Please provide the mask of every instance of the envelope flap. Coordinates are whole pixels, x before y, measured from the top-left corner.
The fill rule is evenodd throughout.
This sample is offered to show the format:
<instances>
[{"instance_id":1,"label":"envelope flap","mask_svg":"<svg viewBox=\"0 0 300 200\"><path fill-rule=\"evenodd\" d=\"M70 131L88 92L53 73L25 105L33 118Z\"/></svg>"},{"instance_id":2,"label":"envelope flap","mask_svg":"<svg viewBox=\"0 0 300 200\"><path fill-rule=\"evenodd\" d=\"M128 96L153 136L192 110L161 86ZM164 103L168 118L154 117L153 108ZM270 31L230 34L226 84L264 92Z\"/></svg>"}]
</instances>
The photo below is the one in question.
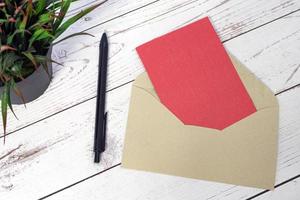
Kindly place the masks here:
<instances>
[{"instance_id":1,"label":"envelope flap","mask_svg":"<svg viewBox=\"0 0 300 200\"><path fill-rule=\"evenodd\" d=\"M265 109L271 107L278 107L278 103L276 98L271 90L261 81L250 71L236 58L231 54L229 53L231 60L239 75L242 81L246 88L246 89L255 105L256 109L259 110Z\"/></svg>"},{"instance_id":2,"label":"envelope flap","mask_svg":"<svg viewBox=\"0 0 300 200\"><path fill-rule=\"evenodd\" d=\"M152 89L154 88L151 82L147 73L145 72L144 72L138 76L134 82L133 85L136 86L144 88L148 88Z\"/></svg>"},{"instance_id":3,"label":"envelope flap","mask_svg":"<svg viewBox=\"0 0 300 200\"><path fill-rule=\"evenodd\" d=\"M135 87L137 87L144 90L149 93L155 98L159 101L159 98L155 91L155 90L151 82L147 73L146 72L142 72L144 73L140 74L134 82L133 85Z\"/></svg>"}]
</instances>

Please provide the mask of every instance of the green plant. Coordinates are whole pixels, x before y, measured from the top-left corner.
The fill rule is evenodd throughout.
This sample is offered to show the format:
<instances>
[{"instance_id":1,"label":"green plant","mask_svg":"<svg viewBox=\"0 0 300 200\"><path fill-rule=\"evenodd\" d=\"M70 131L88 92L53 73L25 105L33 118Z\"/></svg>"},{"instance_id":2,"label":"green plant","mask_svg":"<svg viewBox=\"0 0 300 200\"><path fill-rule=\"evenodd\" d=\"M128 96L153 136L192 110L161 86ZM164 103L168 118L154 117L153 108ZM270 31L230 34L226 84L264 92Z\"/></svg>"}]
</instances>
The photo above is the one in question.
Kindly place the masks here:
<instances>
[{"instance_id":1,"label":"green plant","mask_svg":"<svg viewBox=\"0 0 300 200\"><path fill-rule=\"evenodd\" d=\"M40 65L48 72L47 62L55 62L46 56L48 50L51 44L70 26L79 19L97 7L100 4L87 8L76 15L66 20L64 20L66 14L72 2L77 0L0 0L0 32L1 36L0 47L0 87L3 87L3 91L1 95L1 107L4 132L4 143L5 141L7 118L7 110L10 109L15 116L16 116L11 105L10 94L11 89L16 95L22 99L25 105L24 99L21 92L17 87L16 82L24 79L35 71ZM73 34L55 42L55 44L73 36L80 35L90 35L87 33L82 32Z\"/></svg>"}]
</instances>

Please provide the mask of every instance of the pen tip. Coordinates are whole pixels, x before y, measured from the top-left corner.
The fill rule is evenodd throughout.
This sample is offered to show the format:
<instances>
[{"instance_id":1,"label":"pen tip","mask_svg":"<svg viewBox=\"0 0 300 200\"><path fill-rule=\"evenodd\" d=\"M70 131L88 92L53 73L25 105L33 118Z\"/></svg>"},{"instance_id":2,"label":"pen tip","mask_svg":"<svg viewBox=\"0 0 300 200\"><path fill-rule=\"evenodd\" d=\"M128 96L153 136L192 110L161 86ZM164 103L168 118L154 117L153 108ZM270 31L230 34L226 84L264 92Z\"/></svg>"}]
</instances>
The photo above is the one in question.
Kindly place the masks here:
<instances>
[{"instance_id":1,"label":"pen tip","mask_svg":"<svg viewBox=\"0 0 300 200\"><path fill-rule=\"evenodd\" d=\"M100 154L97 150L95 153L94 161L95 163L99 163L100 161Z\"/></svg>"},{"instance_id":2,"label":"pen tip","mask_svg":"<svg viewBox=\"0 0 300 200\"><path fill-rule=\"evenodd\" d=\"M102 42L106 41L107 43L107 35L105 31L102 35L101 40Z\"/></svg>"}]
</instances>

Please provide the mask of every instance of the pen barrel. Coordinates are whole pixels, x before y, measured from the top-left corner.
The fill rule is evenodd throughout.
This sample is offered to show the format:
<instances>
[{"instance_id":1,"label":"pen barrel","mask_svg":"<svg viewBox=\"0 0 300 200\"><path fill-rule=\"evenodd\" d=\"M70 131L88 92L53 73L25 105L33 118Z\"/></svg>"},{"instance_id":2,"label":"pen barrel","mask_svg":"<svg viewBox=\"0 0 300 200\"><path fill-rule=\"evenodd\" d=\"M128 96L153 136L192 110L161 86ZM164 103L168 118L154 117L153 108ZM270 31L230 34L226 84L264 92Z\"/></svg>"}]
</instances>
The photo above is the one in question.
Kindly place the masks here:
<instances>
[{"instance_id":1,"label":"pen barrel","mask_svg":"<svg viewBox=\"0 0 300 200\"><path fill-rule=\"evenodd\" d=\"M99 162L100 157L100 153L104 151L105 143L105 137L106 139L105 132L106 122L105 105L106 91L107 71L108 49L108 44L107 40L106 35L103 35L100 44L99 69L98 74L97 95L96 110L95 131L94 149L95 155L95 162Z\"/></svg>"},{"instance_id":2,"label":"pen barrel","mask_svg":"<svg viewBox=\"0 0 300 200\"><path fill-rule=\"evenodd\" d=\"M95 154L94 161L95 163L99 163L100 161L100 153L102 152L96 151Z\"/></svg>"}]
</instances>

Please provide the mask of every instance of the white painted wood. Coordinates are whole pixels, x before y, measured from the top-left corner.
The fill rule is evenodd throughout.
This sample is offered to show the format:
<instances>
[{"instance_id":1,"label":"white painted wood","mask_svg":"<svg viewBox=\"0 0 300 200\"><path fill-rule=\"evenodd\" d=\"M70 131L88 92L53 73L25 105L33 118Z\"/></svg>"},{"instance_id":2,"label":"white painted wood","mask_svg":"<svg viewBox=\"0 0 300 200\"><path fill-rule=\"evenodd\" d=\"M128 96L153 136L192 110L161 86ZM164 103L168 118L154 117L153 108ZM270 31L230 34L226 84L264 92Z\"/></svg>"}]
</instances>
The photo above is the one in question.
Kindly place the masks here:
<instances>
[{"instance_id":1,"label":"white painted wood","mask_svg":"<svg viewBox=\"0 0 300 200\"><path fill-rule=\"evenodd\" d=\"M52 115L71 106L82 102L95 96L98 49L98 39L105 28L110 36L111 49L109 54L111 54L108 81L108 88L111 89L134 79L143 69L134 51L134 47L156 36L160 35L206 15L210 16L221 38L224 40L243 33L297 9L300 8L300 2L295 0L275 0L266 2L257 0L245 1L240 0L228 1L206 1L202 0L198 1L185 0L175 1L167 0L165 1L159 1L138 10L89 30L89 32L96 35L96 38L88 37L77 37L69 40L64 43L59 45L54 48L53 58L64 64L64 67L58 66L54 66L54 77L46 93L36 100L28 104L26 109L22 106L15 106L16 112L20 120L18 121L10 115L7 131L11 132L19 129L37 121ZM287 20L286 24L289 28L279 33L268 32L267 35L264 31L262 37L268 37L268 34L275 34L279 38L284 37L292 31L297 31L299 26L294 26L294 23L299 23L299 19L296 18ZM102 12L108 15L110 7L102 5L86 17L100 21L98 15ZM292 59L284 59L289 63L285 69L285 72L289 72L295 69L294 63L298 52L291 52ZM249 52L249 49L254 49L257 53L262 50L260 45L255 42L252 37L251 46L247 47L240 43L239 47L244 47L243 51ZM79 22L70 28L67 33L72 33L81 30L89 26L83 21L84 23ZM122 10L119 6L115 6L112 13L114 17L118 10ZM238 57L246 61L251 55L243 55L246 57ZM294 43L292 48L298 50L298 43ZM231 52L235 53L241 50L233 48ZM264 59L273 59L269 53ZM267 79L275 80L279 77L271 77ZM143 5L144 1L139 1L139 6ZM293 84L291 82L284 87L288 87ZM126 4L128 11L130 6Z\"/></svg>"},{"instance_id":2,"label":"white painted wood","mask_svg":"<svg viewBox=\"0 0 300 200\"><path fill-rule=\"evenodd\" d=\"M134 10L138 9L142 7L157 1L158 0L137 0L133 1L129 0L79 0L81 1L76 1L72 3L70 10L67 14L66 19L78 13L85 8L90 7L88 6L96 5L103 2L100 6L93 11L82 18L72 25L64 34L64 36L71 34L71 33L83 31L92 27L106 22L116 18Z\"/></svg>"},{"instance_id":3,"label":"white painted wood","mask_svg":"<svg viewBox=\"0 0 300 200\"><path fill-rule=\"evenodd\" d=\"M104 0L78 0L76 1L72 3L71 3L68 13L67 12L66 17L69 17L74 15L79 12L83 9L88 7L89 6L95 5L99 3L106 1ZM115 1L119 1L117 0L112 0Z\"/></svg>"},{"instance_id":4,"label":"white painted wood","mask_svg":"<svg viewBox=\"0 0 300 200\"><path fill-rule=\"evenodd\" d=\"M300 196L300 179L298 178L278 188L274 191L271 191L264 194L256 198L255 200L298 200Z\"/></svg>"},{"instance_id":5,"label":"white painted wood","mask_svg":"<svg viewBox=\"0 0 300 200\"><path fill-rule=\"evenodd\" d=\"M294 14L283 18L266 26L268 31L263 27L235 39L225 44L225 46L244 62L250 69L253 72L264 82L271 87L272 91L276 93L280 92L295 85L299 84L300 76L300 57L296 55L300 55L300 28L294 29L296 24L300 24L300 11Z\"/></svg>"},{"instance_id":6,"label":"white painted wood","mask_svg":"<svg viewBox=\"0 0 300 200\"><path fill-rule=\"evenodd\" d=\"M68 200L84 199L95 200L99 199L112 200L130 200L135 199L160 200L176 200L187 199L191 200L202 199L209 199L214 200L218 199L227 200L244 199L252 196L262 191L258 189L198 180L176 177L152 173L125 169L117 167L108 171L83 182L77 185L62 191L48 199L57 200L63 199ZM296 88L278 95L280 107L280 119L278 169L276 179L277 184L284 181L300 173L300 125L299 121L300 117L300 101L300 88ZM66 156L68 152L60 152L61 158L55 158L55 161L61 163L59 168L55 170L58 173L67 169L70 170L71 164L65 162L62 158ZM76 170L85 164L86 168L82 169L82 174L94 168L88 168L88 162L90 161L87 156L78 158L82 163ZM124 135L124 130L119 129L120 134L117 136L121 148ZM127 86L114 90L114 92L120 90L126 90ZM48 152L55 157L56 152ZM13 194L16 195L19 193L16 189ZM79 107L90 103L85 103L75 108ZM114 151L120 152L120 149L114 149ZM32 174L28 168L27 173ZM44 155L39 159L49 156ZM76 109L71 109L70 113ZM61 177L60 181L65 181ZM52 177L57 175L51 174ZM122 94L121 98L125 98ZM64 150L70 152L69 151L65 148ZM68 177L68 174L63 177ZM76 144L77 142L71 142Z\"/></svg>"},{"instance_id":7,"label":"white painted wood","mask_svg":"<svg viewBox=\"0 0 300 200\"><path fill-rule=\"evenodd\" d=\"M8 136L6 146L0 145L0 199L35 199L48 194L120 162L130 91L130 84L108 93L109 127L108 149L104 156L104 161L100 166L92 164L92 147L95 103L93 99L14 133ZM52 197L58 199L85 199L96 194L99 199L131 199L135 197L142 199L199 199L207 197L211 199L237 199L254 194L260 190L213 183L147 173L123 170L117 168L107 172L102 175L71 188ZM182 21L186 22L198 14L216 6L219 2L207 3L200 1L188 1L187 5L168 7L164 3L151 5L113 21L106 23L112 44L110 64L109 89L133 79L143 70L133 49L135 45L182 25ZM299 57L299 13L295 13L230 41L226 43L226 47L238 57L274 91L280 91L300 83L299 75L296 71ZM90 98L95 95L97 65L97 44L93 39L80 38L61 45L61 49L54 52L54 57L62 57L58 60L65 62L65 68L55 66L55 76L46 94L36 101L27 105L27 111L20 107L15 108L21 122L11 122L9 129L15 130ZM270 2L250 1L249 5L243 1L229 1L213 9L207 13L215 13L212 18L221 37L226 39L229 33L225 31L222 37L223 24L238 24L238 21L251 18L241 29L233 30L231 37L249 30L291 11L299 7L298 1L274 1ZM299 109L299 87L280 95L281 114L280 118L280 146L277 182L284 180L299 172L300 116ZM99 34L103 28L99 28L90 31ZM169 2L168 6L175 5L174 1L163 1ZM77 47L84 48L79 52L75 51ZM258 8L259 13L253 8L255 4ZM88 48L84 44L94 44ZM130 26L125 27L127 20ZM165 11L170 12L162 16ZM94 184L89 183L97 179Z\"/></svg>"},{"instance_id":8,"label":"white painted wood","mask_svg":"<svg viewBox=\"0 0 300 200\"><path fill-rule=\"evenodd\" d=\"M120 162L127 115L128 104L130 95L130 84L108 92L108 104L109 116L108 133L109 137L108 150L105 155L105 161L99 167L92 164L92 142L94 122L94 99L28 127L8 136L6 145L0 147L1 151L0 157L15 148L22 144L19 149L0 161L0 176L2 187L0 193L9 199L14 199L29 190L28 199L40 197L48 194L100 171ZM134 188L144 184L144 190L137 194L144 198L153 191L155 197L159 195L166 197L170 187L175 191L184 191L189 188L186 192L192 199L203 195L212 196L216 195L215 199L225 199L227 194L233 192L227 199L235 199L261 191L254 189L247 189L225 185L214 184L207 182L190 180L165 176L166 180L159 175L140 175L136 176L122 171L111 175L114 181L106 180L115 184L116 180L129 180L125 185L130 185L129 191L134 194ZM280 146L277 183L283 181L300 172L299 171L300 125L299 100L299 88L280 94ZM292 26L297 14L287 19L282 19L226 43L229 49L234 49L234 45L238 45L238 48L242 48L245 41L253 43L258 52L268 44L260 43L254 43L255 39L263 33L267 36L282 26L288 27ZM297 44L297 37L290 36L291 40L280 40L279 44L283 48L270 47L270 53L260 54L262 60L270 61L270 67L276 64L285 58L277 55L283 55L287 52L297 53L296 47L289 48L288 44ZM262 74L262 78L274 92L282 89L278 85L267 81L267 73L261 73L262 67L254 70L256 74ZM102 192L110 194L110 188L126 187L122 185L105 185L106 174L96 185L107 188ZM275 76L278 80L285 79L282 72L278 66L277 70L269 69L270 73L278 72ZM250 69L256 65L255 60L260 57L249 59L241 54L236 54L241 58L254 65ZM291 35L294 31L290 33L275 32L279 38L285 38L285 35ZM249 54L244 54L252 57L254 50L249 49ZM38 152L24 159L22 155L29 155L33 152ZM284 69L291 63L289 62L280 66ZM296 73L294 83L300 83ZM67 192L67 196L73 193L73 188L71 192ZM181 198L179 193L172 194ZM93 191L97 191L101 188L94 188ZM205 188L200 191L194 188ZM42 176L45 183L40 182ZM269 40L271 45L275 40ZM131 182L138 184L130 186ZM148 185L144 182L154 182ZM121 192L119 198L125 194ZM272 52L276 52L275 58ZM208 191L216 191L209 194ZM83 196L89 192L83 192ZM293 59L298 59L295 55ZM181 186L176 189L176 185ZM232 187L229 191L225 190ZM145 176L150 178L141 178Z\"/></svg>"},{"instance_id":9,"label":"white painted wood","mask_svg":"<svg viewBox=\"0 0 300 200\"><path fill-rule=\"evenodd\" d=\"M64 112L62 112L53 117L44 120L8 136L6 144L0 143L0 199L19 200L19 199L26 200L36 199L55 191L75 182L109 167L120 162L123 142L122 139L124 134L127 111L131 86L127 86L108 93L107 99L108 119L108 125L107 148L100 165L93 163L93 149L94 127L95 105L95 99L86 102Z\"/></svg>"},{"instance_id":10,"label":"white painted wood","mask_svg":"<svg viewBox=\"0 0 300 200\"><path fill-rule=\"evenodd\" d=\"M92 16L97 16L97 22L100 24L118 17L123 15L126 13L144 6L156 0L138 0L134 1L128 0L79 0L72 3L66 18L70 18L82 10L89 7L97 4L101 4L100 6L75 23L58 38L58 40L67 36L74 33L82 31L91 27L89 22ZM38 113L34 114L34 120L28 120L26 124L25 119L21 120L22 116L18 115L20 122L11 116L8 116L13 118L8 118L8 127L7 131L11 132L16 130L27 125L54 113L52 111L46 115L43 111L39 110ZM30 110L28 106L25 110L25 107L21 105L14 105L15 109L27 115L30 114ZM52 106L56 107L56 113L63 109L59 106L59 102L56 101L56 105L52 104ZM33 102L28 104L32 108L39 104L40 104L38 99L37 102ZM2 121L0 124L0 137L2 137L3 131ZM60 63L60 59L55 59L55 56L52 57ZM89 37L84 37L88 42ZM78 36L73 39L78 40ZM68 74L67 70L65 75L69 75ZM78 62L79 65L83 63ZM67 43L70 40L66 40ZM58 76L56 73L54 76ZM77 103L76 101L73 103ZM86 61L85 59L82 60ZM25 124L22 123L25 122Z\"/></svg>"}]
</instances>

